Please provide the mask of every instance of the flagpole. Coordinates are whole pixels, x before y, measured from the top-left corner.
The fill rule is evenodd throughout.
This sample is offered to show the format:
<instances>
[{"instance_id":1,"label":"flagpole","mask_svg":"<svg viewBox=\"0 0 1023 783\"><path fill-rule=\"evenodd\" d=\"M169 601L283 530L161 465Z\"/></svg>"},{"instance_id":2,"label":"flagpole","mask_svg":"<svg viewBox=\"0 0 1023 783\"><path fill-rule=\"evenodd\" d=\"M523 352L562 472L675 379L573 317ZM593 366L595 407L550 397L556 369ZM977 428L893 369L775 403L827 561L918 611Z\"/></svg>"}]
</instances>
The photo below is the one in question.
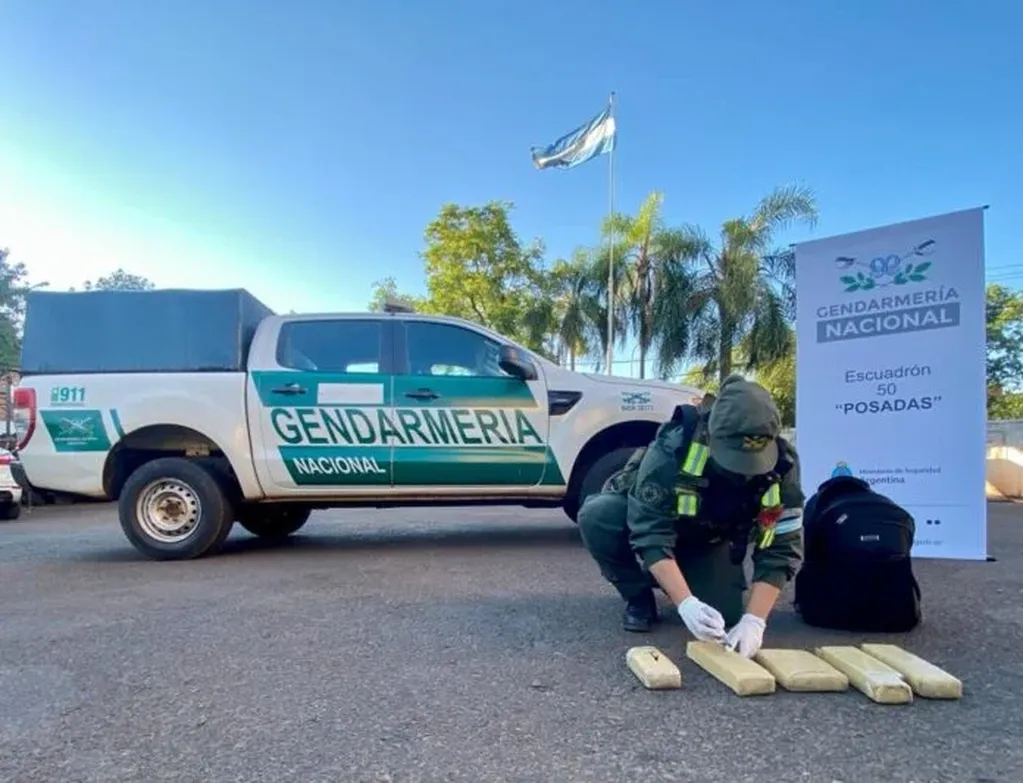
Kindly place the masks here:
<instances>
[{"instance_id":1,"label":"flagpole","mask_svg":"<svg viewBox=\"0 0 1023 783\"><path fill-rule=\"evenodd\" d=\"M613 220L615 207L614 192L614 146L609 153L609 262L608 295L607 351L606 360L607 374L611 375L613 371L612 359L613 355L614 321L614 257L615 241ZM615 132L617 136L615 112L615 94L612 90L609 98L610 116L615 125Z\"/></svg>"}]
</instances>

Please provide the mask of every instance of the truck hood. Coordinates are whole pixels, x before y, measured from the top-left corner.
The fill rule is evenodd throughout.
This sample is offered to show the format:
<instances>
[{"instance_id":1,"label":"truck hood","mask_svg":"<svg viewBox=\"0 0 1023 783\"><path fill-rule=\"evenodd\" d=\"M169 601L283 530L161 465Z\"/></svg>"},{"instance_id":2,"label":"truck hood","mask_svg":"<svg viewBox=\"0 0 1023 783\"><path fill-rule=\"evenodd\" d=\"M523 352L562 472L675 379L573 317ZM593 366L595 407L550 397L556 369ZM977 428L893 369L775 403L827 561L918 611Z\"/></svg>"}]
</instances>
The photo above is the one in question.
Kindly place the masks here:
<instances>
[{"instance_id":1,"label":"truck hood","mask_svg":"<svg viewBox=\"0 0 1023 783\"><path fill-rule=\"evenodd\" d=\"M666 381L628 378L591 373L583 373L590 380L625 389L656 389L677 394L684 397L699 396L704 395L704 390L691 386Z\"/></svg>"}]
</instances>

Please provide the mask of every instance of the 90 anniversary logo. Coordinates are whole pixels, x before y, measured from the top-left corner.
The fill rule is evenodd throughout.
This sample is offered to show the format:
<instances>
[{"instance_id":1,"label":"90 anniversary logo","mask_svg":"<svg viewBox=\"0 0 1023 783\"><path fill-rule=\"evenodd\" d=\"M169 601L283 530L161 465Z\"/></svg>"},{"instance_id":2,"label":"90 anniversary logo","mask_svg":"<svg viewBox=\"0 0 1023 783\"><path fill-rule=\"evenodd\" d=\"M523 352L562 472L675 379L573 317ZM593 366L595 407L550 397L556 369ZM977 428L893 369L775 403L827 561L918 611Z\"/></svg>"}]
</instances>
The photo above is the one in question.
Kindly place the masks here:
<instances>
[{"instance_id":1,"label":"90 anniversary logo","mask_svg":"<svg viewBox=\"0 0 1023 783\"><path fill-rule=\"evenodd\" d=\"M835 259L836 266L843 271L859 267L853 274L846 274L839 278L846 292L864 291L923 282L927 279L926 274L932 265L930 261L915 263L909 260L931 255L935 248L935 240L929 239L912 248L904 254L893 254L877 256L869 261L861 261L854 257L840 256Z\"/></svg>"}]
</instances>

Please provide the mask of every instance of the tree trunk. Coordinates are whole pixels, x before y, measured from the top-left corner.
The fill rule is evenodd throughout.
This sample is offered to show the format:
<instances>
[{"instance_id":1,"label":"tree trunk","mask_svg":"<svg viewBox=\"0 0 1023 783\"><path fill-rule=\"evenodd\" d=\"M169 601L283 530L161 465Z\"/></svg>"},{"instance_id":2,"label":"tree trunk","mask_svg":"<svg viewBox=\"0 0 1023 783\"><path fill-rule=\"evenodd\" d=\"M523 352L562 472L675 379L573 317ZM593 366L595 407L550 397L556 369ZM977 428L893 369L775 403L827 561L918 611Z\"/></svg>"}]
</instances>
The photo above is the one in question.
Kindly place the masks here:
<instances>
[{"instance_id":1,"label":"tree trunk","mask_svg":"<svg viewBox=\"0 0 1023 783\"><path fill-rule=\"evenodd\" d=\"M732 350L733 330L722 325L720 335L718 363L719 377L719 385L723 383L725 378L732 372Z\"/></svg>"},{"instance_id":2,"label":"tree trunk","mask_svg":"<svg viewBox=\"0 0 1023 783\"><path fill-rule=\"evenodd\" d=\"M574 350L569 350L569 359L570 371L575 372L575 354Z\"/></svg>"},{"instance_id":3,"label":"tree trunk","mask_svg":"<svg viewBox=\"0 0 1023 783\"><path fill-rule=\"evenodd\" d=\"M645 363L651 340L651 296L649 275L650 271L650 261L645 248L642 248L637 261L637 269L639 324L638 334L639 350L639 379L645 379Z\"/></svg>"}]
</instances>

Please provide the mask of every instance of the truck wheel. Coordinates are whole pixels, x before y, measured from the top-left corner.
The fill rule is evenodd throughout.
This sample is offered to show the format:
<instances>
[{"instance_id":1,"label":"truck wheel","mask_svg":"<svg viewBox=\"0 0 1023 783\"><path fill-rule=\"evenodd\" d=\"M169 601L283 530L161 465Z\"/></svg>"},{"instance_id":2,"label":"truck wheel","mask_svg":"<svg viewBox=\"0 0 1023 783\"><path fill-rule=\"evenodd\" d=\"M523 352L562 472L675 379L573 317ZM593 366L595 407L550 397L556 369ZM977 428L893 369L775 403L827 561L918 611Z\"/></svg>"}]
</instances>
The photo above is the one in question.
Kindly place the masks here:
<instances>
[{"instance_id":1,"label":"truck wheel","mask_svg":"<svg viewBox=\"0 0 1023 783\"><path fill-rule=\"evenodd\" d=\"M271 540L281 540L299 530L308 520L312 510L307 507L286 505L276 506L268 506L257 505L240 509L237 516L238 523L247 531L260 538Z\"/></svg>"},{"instance_id":2,"label":"truck wheel","mask_svg":"<svg viewBox=\"0 0 1023 783\"><path fill-rule=\"evenodd\" d=\"M144 464L131 474L123 487L119 501L119 516L123 532L135 548L148 557L157 560L173 560L192 559L217 550L226 538L233 524L234 514L231 504L220 482L204 468L187 459L174 457L158 459Z\"/></svg>"},{"instance_id":3,"label":"truck wheel","mask_svg":"<svg viewBox=\"0 0 1023 783\"><path fill-rule=\"evenodd\" d=\"M0 507L0 519L7 520L15 520L20 517L21 509L21 505L18 503L11 502Z\"/></svg>"},{"instance_id":4,"label":"truck wheel","mask_svg":"<svg viewBox=\"0 0 1023 783\"><path fill-rule=\"evenodd\" d=\"M577 521L577 517L583 503L588 496L599 492L608 478L616 472L623 468L638 446L631 446L616 449L605 454L598 458L589 465L575 493L565 499L563 508L572 521Z\"/></svg>"}]
</instances>

